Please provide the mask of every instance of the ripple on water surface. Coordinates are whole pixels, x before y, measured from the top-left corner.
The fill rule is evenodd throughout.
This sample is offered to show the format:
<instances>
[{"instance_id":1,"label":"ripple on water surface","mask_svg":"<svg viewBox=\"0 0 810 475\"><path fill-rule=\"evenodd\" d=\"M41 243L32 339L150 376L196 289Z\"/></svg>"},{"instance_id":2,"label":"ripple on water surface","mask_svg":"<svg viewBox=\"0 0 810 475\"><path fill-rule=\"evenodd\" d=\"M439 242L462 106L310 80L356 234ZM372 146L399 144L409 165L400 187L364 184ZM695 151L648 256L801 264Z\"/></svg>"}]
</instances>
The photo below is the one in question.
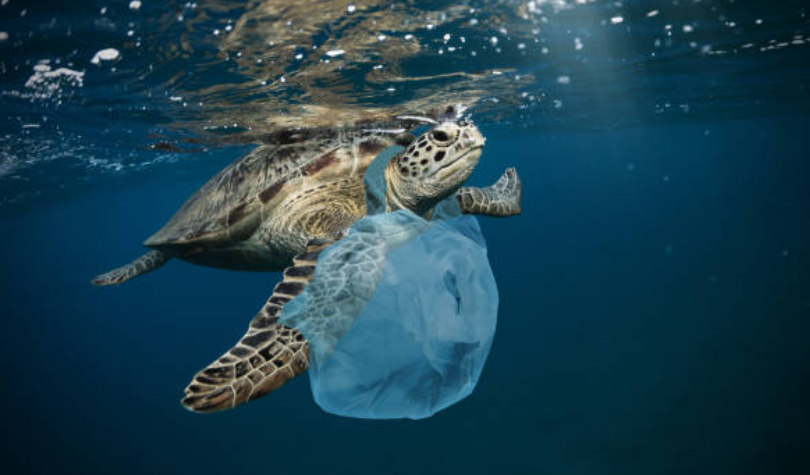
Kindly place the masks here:
<instances>
[{"instance_id":1,"label":"ripple on water surface","mask_svg":"<svg viewBox=\"0 0 810 475\"><path fill-rule=\"evenodd\" d=\"M101 172L120 173L167 161L160 154L201 150L218 144L247 143L277 128L347 124L402 113L417 114L440 104L464 103L477 122L549 130L554 128L601 129L643 123L807 112L808 101L797 101L810 67L806 62L809 14L803 2L787 1L761 6L722 2L619 2L592 0L415 1L403 4L384 1L268 2L119 2L101 7L76 1L50 6L2 2L3 29L0 34L0 107L3 111L0 145L0 182L25 182L33 193L40 187L45 164L62 160L78 179ZM4 190L20 188L4 186L2 203L15 199ZM88 148L94 156L82 158Z\"/></svg>"}]
</instances>

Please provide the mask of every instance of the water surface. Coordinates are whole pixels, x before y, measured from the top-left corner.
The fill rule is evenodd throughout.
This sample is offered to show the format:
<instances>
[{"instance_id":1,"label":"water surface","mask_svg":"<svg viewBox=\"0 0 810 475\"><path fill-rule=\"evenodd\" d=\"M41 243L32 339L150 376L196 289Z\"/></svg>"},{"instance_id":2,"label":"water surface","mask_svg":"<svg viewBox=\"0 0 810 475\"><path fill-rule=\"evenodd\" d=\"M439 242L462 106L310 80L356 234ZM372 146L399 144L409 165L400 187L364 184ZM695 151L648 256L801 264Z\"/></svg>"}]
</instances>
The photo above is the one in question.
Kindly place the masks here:
<instances>
[{"instance_id":1,"label":"water surface","mask_svg":"<svg viewBox=\"0 0 810 475\"><path fill-rule=\"evenodd\" d=\"M280 2L145 2L135 11L127 2L8 2L0 6L0 281L2 289L5 431L1 450L9 473L588 473L804 473L808 470L810 283L810 183L806 137L810 124L809 12L805 2L658 1ZM325 415L311 400L307 378L298 378L267 398L226 413L199 416L183 410L178 401L190 376L240 337L249 319L265 299L280 275L221 271L178 262L117 288L94 288L88 278L138 256L140 245L207 179L271 133L289 127L346 124L461 102L489 140L472 185L490 185L508 165L517 167L526 187L521 218L481 220L501 298L498 332L476 392L459 404L425 421L361 421ZM92 59L110 47L118 52L115 60Z\"/></svg>"}]
</instances>

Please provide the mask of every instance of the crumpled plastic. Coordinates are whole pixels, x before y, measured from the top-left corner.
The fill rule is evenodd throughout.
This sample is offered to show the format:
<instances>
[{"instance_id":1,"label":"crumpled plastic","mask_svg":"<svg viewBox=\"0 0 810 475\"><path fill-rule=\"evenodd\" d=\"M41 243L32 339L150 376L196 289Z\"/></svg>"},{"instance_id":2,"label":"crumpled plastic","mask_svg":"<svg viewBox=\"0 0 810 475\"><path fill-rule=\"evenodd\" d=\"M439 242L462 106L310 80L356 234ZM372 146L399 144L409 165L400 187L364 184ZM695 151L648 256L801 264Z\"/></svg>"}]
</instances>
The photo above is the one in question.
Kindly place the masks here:
<instances>
[{"instance_id":1,"label":"crumpled plastic","mask_svg":"<svg viewBox=\"0 0 810 475\"><path fill-rule=\"evenodd\" d=\"M337 415L367 419L422 418L428 417L471 394L481 374L493 340L497 319L498 291L487 257L486 246L476 218L460 214L455 198L451 197L437 207L432 220L428 221L406 210L369 216L356 222L345 237L325 250L320 256L312 282L300 295L285 306L281 321L300 330L310 342L310 382L314 400L325 411ZM367 190L372 190L377 200L376 210L384 209L384 187L370 186L367 173Z\"/></svg>"}]
</instances>

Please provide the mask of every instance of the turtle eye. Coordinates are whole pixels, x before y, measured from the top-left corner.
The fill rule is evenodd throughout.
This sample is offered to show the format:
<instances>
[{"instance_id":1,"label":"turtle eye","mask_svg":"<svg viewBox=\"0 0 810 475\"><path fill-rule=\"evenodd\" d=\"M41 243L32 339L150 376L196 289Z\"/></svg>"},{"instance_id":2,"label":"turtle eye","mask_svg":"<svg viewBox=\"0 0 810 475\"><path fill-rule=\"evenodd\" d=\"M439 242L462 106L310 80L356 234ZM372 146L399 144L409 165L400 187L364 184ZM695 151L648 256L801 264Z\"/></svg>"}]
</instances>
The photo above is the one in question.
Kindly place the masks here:
<instances>
[{"instance_id":1,"label":"turtle eye","mask_svg":"<svg viewBox=\"0 0 810 475\"><path fill-rule=\"evenodd\" d=\"M449 137L447 133L441 130L435 130L431 132L432 137L437 141L442 142L448 141Z\"/></svg>"}]
</instances>

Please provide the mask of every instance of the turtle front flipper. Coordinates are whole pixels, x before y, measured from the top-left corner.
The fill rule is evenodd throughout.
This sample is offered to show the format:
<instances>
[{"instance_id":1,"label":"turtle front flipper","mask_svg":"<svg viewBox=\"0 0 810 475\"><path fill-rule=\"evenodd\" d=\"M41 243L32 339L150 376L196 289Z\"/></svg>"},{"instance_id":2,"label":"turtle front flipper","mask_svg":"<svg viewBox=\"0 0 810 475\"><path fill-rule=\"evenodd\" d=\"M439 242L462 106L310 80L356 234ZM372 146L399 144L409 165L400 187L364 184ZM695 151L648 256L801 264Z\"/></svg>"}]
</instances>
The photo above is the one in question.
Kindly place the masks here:
<instances>
[{"instance_id":1,"label":"turtle front flipper","mask_svg":"<svg viewBox=\"0 0 810 475\"><path fill-rule=\"evenodd\" d=\"M104 274L97 276L91 280L92 284L100 286L117 285L138 276L152 271L160 267L168 261L171 257L164 252L157 250L151 250L130 263L112 270Z\"/></svg>"},{"instance_id":2,"label":"turtle front flipper","mask_svg":"<svg viewBox=\"0 0 810 475\"><path fill-rule=\"evenodd\" d=\"M306 252L294 258L294 265L285 270L283 281L277 284L269 300L253 319L247 332L235 346L207 367L196 374L186 390L182 403L187 409L197 412L214 412L235 407L263 396L277 389L293 378L305 372L309 365L309 344L301 332L278 321L284 305L302 292L313 278L317 258L321 251L330 245L331 241L313 240L308 243Z\"/></svg>"},{"instance_id":3,"label":"turtle front flipper","mask_svg":"<svg viewBox=\"0 0 810 475\"><path fill-rule=\"evenodd\" d=\"M515 168L508 168L502 176L494 185L484 188L463 187L457 193L457 198L463 214L475 214L496 217L505 217L522 214L522 184Z\"/></svg>"}]
</instances>

